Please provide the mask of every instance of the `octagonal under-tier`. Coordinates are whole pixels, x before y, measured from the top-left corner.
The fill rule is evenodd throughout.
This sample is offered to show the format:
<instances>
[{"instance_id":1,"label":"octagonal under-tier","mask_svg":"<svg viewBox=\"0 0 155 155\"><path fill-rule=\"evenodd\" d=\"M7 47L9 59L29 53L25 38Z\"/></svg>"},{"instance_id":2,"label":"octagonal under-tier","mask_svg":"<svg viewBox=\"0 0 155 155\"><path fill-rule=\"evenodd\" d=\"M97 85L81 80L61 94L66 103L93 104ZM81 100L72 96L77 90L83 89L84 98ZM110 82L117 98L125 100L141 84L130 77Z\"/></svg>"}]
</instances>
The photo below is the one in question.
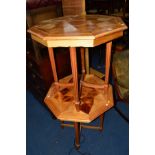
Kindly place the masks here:
<instances>
[{"instance_id":1,"label":"octagonal under-tier","mask_svg":"<svg viewBox=\"0 0 155 155\"><path fill-rule=\"evenodd\" d=\"M33 39L48 47L93 47L101 44L106 42L120 37L123 36L123 31L128 28L127 27L120 17L111 16L99 15L74 15L70 16L66 16L48 20L43 21L39 24L30 28L27 32L30 32Z\"/></svg>"},{"instance_id":2,"label":"octagonal under-tier","mask_svg":"<svg viewBox=\"0 0 155 155\"><path fill-rule=\"evenodd\" d=\"M81 88L80 97L80 109L78 112L76 109L74 99L74 89L72 88L59 88L58 90L54 84L52 84L45 98L45 103L48 107L59 120L66 121L81 122L88 123L90 122L111 108L114 104L113 99L112 87L110 84L107 90L105 89L100 89L90 88L82 86ZM94 75L85 75L84 81L89 83L102 85L103 83L104 85L104 81ZM72 80L72 76L70 75L60 80L60 83L70 83Z\"/></svg>"}]
</instances>

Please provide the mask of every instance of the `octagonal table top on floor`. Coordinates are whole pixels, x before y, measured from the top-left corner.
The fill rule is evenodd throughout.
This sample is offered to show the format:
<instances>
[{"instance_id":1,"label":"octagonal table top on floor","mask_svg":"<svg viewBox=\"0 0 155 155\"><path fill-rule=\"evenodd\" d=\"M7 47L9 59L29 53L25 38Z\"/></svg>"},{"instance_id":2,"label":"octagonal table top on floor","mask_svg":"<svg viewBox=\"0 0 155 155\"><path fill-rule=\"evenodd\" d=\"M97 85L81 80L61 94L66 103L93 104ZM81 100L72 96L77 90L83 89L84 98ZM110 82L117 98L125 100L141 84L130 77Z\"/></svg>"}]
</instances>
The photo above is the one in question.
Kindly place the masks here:
<instances>
[{"instance_id":1,"label":"octagonal table top on floor","mask_svg":"<svg viewBox=\"0 0 155 155\"><path fill-rule=\"evenodd\" d=\"M31 33L32 39L33 39L42 44L48 47L93 47L117 38L123 36L123 31L128 28L127 27L120 17L101 15L74 15L70 16L65 16L43 21L29 29L28 32Z\"/></svg>"}]
</instances>

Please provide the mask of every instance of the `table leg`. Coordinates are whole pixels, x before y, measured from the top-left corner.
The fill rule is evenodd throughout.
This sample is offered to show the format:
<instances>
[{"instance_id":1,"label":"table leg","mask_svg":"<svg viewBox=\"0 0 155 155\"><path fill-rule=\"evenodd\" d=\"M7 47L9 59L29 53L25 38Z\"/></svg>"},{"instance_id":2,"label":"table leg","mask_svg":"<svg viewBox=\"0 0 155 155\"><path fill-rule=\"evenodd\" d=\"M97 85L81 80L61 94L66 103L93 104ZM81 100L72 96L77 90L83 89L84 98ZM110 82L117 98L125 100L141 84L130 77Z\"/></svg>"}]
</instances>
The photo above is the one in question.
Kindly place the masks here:
<instances>
[{"instance_id":1,"label":"table leg","mask_svg":"<svg viewBox=\"0 0 155 155\"><path fill-rule=\"evenodd\" d=\"M110 65L111 55L112 41L107 43L106 44L106 62L105 67L106 65L105 72L105 84L108 84L109 82L109 75Z\"/></svg>"},{"instance_id":2,"label":"table leg","mask_svg":"<svg viewBox=\"0 0 155 155\"><path fill-rule=\"evenodd\" d=\"M86 67L86 73L89 74L89 52L88 48L85 48L85 55Z\"/></svg>"},{"instance_id":3,"label":"table leg","mask_svg":"<svg viewBox=\"0 0 155 155\"><path fill-rule=\"evenodd\" d=\"M85 52L84 54L85 50L84 52L85 49L84 48L80 48L81 58L81 65L82 73L85 74L85 62L84 58L85 60L85 54L84 56Z\"/></svg>"},{"instance_id":4,"label":"table leg","mask_svg":"<svg viewBox=\"0 0 155 155\"><path fill-rule=\"evenodd\" d=\"M75 134L75 145L76 149L79 149L80 147L80 123L78 122L74 122Z\"/></svg>"},{"instance_id":5,"label":"table leg","mask_svg":"<svg viewBox=\"0 0 155 155\"><path fill-rule=\"evenodd\" d=\"M74 91L75 105L77 111L79 111L79 102L80 104L79 99L78 84L78 78L77 63L76 52L76 48L74 47L70 47L70 54L71 64L73 79L74 87Z\"/></svg>"},{"instance_id":6,"label":"table leg","mask_svg":"<svg viewBox=\"0 0 155 155\"><path fill-rule=\"evenodd\" d=\"M55 61L54 57L54 53L53 48L48 48L49 56L51 64L53 75L55 83L56 82L58 82L58 79L56 69Z\"/></svg>"}]
</instances>

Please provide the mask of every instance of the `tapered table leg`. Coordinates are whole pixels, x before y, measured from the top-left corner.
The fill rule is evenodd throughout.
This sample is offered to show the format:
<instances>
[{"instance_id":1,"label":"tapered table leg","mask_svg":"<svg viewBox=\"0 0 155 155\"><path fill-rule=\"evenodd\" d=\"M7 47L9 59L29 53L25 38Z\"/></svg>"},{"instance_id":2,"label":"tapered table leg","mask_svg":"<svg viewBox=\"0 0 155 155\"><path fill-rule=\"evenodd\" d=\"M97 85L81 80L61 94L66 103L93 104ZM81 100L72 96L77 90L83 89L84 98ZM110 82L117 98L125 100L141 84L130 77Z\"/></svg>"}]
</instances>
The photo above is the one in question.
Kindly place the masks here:
<instances>
[{"instance_id":1,"label":"tapered table leg","mask_svg":"<svg viewBox=\"0 0 155 155\"><path fill-rule=\"evenodd\" d=\"M78 122L74 122L75 134L75 145L76 149L79 149L80 147L80 123Z\"/></svg>"},{"instance_id":2,"label":"tapered table leg","mask_svg":"<svg viewBox=\"0 0 155 155\"><path fill-rule=\"evenodd\" d=\"M79 111L79 102L80 104L79 99L78 84L78 78L77 63L76 52L76 48L74 47L70 47L70 53L71 65L73 78L74 88L74 92L75 106L77 111Z\"/></svg>"},{"instance_id":3,"label":"tapered table leg","mask_svg":"<svg viewBox=\"0 0 155 155\"><path fill-rule=\"evenodd\" d=\"M54 57L54 53L53 48L48 48L49 56L51 64L51 66L53 74L54 80L56 82L58 82L58 79L56 70L56 66Z\"/></svg>"},{"instance_id":4,"label":"tapered table leg","mask_svg":"<svg viewBox=\"0 0 155 155\"><path fill-rule=\"evenodd\" d=\"M105 67L106 65L105 72L105 84L108 84L109 82L109 75L110 65L111 55L112 41L107 43L106 44L106 62Z\"/></svg>"},{"instance_id":5,"label":"tapered table leg","mask_svg":"<svg viewBox=\"0 0 155 155\"><path fill-rule=\"evenodd\" d=\"M90 73L89 70L89 52L88 48L85 48L85 55L86 67L86 73L89 74Z\"/></svg>"},{"instance_id":6,"label":"tapered table leg","mask_svg":"<svg viewBox=\"0 0 155 155\"><path fill-rule=\"evenodd\" d=\"M81 47L80 49L81 57L81 66L82 74L85 74L85 49Z\"/></svg>"}]
</instances>

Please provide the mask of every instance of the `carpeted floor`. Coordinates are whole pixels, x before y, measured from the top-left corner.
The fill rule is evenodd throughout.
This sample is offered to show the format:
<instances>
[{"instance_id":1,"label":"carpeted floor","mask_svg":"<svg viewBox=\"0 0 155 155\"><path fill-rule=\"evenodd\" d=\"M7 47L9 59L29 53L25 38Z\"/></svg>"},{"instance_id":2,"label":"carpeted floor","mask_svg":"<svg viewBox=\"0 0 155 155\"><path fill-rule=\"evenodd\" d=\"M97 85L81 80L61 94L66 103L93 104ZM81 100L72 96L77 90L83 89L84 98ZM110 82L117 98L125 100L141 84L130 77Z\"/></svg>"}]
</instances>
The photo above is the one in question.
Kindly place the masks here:
<instances>
[{"instance_id":1,"label":"carpeted floor","mask_svg":"<svg viewBox=\"0 0 155 155\"><path fill-rule=\"evenodd\" d=\"M74 128L66 128L62 129L60 126L60 121L52 119L52 117L50 113L41 103L37 101L28 90L26 95L27 99L27 103L26 107L27 107L26 111L27 117L26 124L27 122L27 135L26 133L27 141L27 155L69 155L67 154L74 155L82 154L87 155L129 155L129 124L120 117L120 116L113 108L106 112L104 116L104 130L101 132L94 130L86 129L82 129L81 138L81 146L79 152L76 151L73 146L74 142ZM128 116L128 108L125 104L120 102L118 105ZM93 120L92 124L96 124L99 120L98 119L94 121Z\"/></svg>"}]
</instances>

